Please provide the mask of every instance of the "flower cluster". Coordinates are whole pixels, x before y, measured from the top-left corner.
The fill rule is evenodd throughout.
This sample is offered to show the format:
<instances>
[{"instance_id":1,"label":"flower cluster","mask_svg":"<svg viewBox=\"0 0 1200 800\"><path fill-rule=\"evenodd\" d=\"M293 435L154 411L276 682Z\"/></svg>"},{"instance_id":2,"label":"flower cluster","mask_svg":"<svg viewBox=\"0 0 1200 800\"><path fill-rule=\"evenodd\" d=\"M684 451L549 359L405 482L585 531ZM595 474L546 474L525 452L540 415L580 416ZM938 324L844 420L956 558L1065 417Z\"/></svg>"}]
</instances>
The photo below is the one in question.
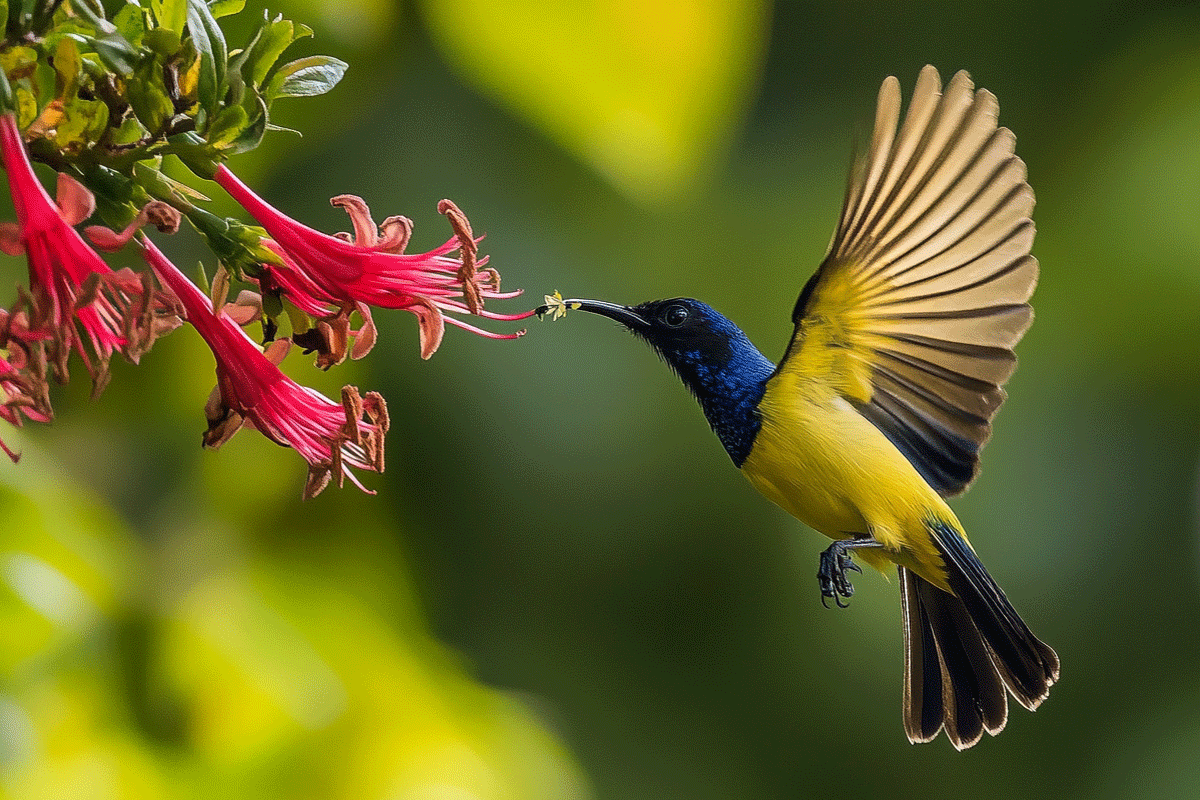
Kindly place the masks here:
<instances>
[{"instance_id":1,"label":"flower cluster","mask_svg":"<svg viewBox=\"0 0 1200 800\"><path fill-rule=\"evenodd\" d=\"M8 310L0 309L0 415L12 425L52 420L49 380L66 383L73 357L90 373L95 397L105 388L114 353L136 364L159 336L187 323L205 340L215 356L217 385L207 404L204 445L217 448L245 426L297 451L310 466L304 496L313 497L334 480L364 488L352 470L382 472L388 417L383 397L346 386L338 403L288 378L278 367L293 343L316 355L322 369L368 354L378 339L372 309L405 309L418 317L421 357L430 357L442 341L446 322L488 338L514 338L523 332L494 333L463 321L465 314L496 321L518 321L534 313L501 314L485 308L485 302L515 298L521 292L504 292L463 211L447 199L438 206L454 232L445 244L427 253L406 253L413 223L396 215L376 225L364 200L348 194L331 200L348 212L353 233L323 234L270 207L222 162L257 145L268 128L269 106L276 98L321 93L336 84L346 65L329 57L312 56L282 65L274 63L284 48L312 31L280 18L264 19L244 49L229 51L213 15L235 7L192 0L124 5L111 21L88 3L35 3L35 13L19 20L28 28L0 45L0 148L17 221L0 223L0 250L28 261L28 283ZM147 237L147 227L174 234L184 218L206 239L219 265L206 297ZM160 172L162 155L175 154L197 175L214 178L259 225L217 217L195 204L201 195ZM149 268L112 270L97 251L117 251L134 241ZM35 159L56 171L56 197L51 197L33 169ZM243 329L260 323L264 342L256 343ZM230 303L227 296L238 281L245 286ZM0 448L15 461L19 456L0 440ZM76 231L89 218L101 223Z\"/></svg>"}]
</instances>

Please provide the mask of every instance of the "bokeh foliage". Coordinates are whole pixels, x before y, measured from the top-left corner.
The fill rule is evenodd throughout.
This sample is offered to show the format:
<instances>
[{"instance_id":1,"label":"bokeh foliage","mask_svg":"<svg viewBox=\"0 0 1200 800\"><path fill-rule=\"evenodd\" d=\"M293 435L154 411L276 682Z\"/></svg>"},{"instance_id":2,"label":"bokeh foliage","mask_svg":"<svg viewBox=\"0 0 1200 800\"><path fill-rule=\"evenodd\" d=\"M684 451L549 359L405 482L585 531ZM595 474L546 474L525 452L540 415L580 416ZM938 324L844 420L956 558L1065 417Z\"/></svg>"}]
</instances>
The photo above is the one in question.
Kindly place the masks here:
<instances>
[{"instance_id":1,"label":"bokeh foliage","mask_svg":"<svg viewBox=\"0 0 1200 800\"><path fill-rule=\"evenodd\" d=\"M1197 530L1200 368L1200 13L1192 3L964 2L701 4L687 26L664 5L598 2L540 17L537 3L296 3L279 9L314 28L318 46L352 65L333 94L276 110L272 120L306 135L271 134L241 161L273 202L320 229L342 224L326 199L347 190L417 217L416 245L436 245L418 213L451 196L468 212L509 284L629 302L677 294L698 295L739 321L768 356L783 351L793 299L829 240L855 135L865 133L880 78L895 73L907 94L921 65L967 69L998 97L1036 190L1042 282L1033 300L1037 313L977 485L955 506L987 564L1030 623L1063 657L1063 680L1037 715L1015 710L1004 734L958 755L943 741L913 748L900 728L900 633L895 584L865 575L849 611L821 609L812 575L822 540L761 500L729 464L690 398L648 352L598 319L571 317L510 344L451 335L432 362L418 360L406 316L380 318L385 346L320 389L353 379L388 396L394 422L378 498L331 492L303 506L294 498L303 464L263 440L241 435L218 454L199 451L200 406L212 385L202 344L180 335L161 342L137 370L120 363L108 394L92 405L76 385L59 394L57 423L12 436L26 458L4 471L1 791L39 798L54 779L182 796L411 797L438 781L483 796L640 798L819 797L1183 797L1199 788L1200 540ZM203 256L200 243L179 236L172 253L181 264ZM24 265L7 258L4 273L18 280Z\"/></svg>"}]
</instances>

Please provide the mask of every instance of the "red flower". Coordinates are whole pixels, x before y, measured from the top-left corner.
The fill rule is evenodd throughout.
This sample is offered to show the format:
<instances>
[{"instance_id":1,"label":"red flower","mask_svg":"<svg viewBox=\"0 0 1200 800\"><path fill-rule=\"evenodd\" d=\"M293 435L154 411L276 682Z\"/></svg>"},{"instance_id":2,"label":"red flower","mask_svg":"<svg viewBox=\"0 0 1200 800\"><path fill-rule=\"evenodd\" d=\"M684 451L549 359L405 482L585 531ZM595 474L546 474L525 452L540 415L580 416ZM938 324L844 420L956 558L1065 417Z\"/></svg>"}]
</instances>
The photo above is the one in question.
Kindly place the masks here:
<instances>
[{"instance_id":1,"label":"red flower","mask_svg":"<svg viewBox=\"0 0 1200 800\"><path fill-rule=\"evenodd\" d=\"M410 310L420 322L421 356L427 359L439 346L446 322L488 338L511 339L524 333L498 334L481 329L442 312L468 313L494 320L516 321L531 316L533 311L509 315L484 310L484 299L511 299L522 292L501 292L499 272L483 267L488 259L477 259L477 243L464 214L451 202L443 199L438 210L449 218L457 235L438 248L425 254L404 254L411 230L411 221L403 217L390 217L377 228L363 199L348 194L335 197L331 202L346 209L351 219L355 234L326 235L291 219L262 200L223 165L213 178L265 228L274 241L267 244L283 256L284 266L266 265L264 269L269 281L301 309L331 306L343 309L355 308L356 304Z\"/></svg>"},{"instance_id":2,"label":"red flower","mask_svg":"<svg viewBox=\"0 0 1200 800\"><path fill-rule=\"evenodd\" d=\"M310 465L309 475L304 492L305 499L319 494L334 476L341 487L345 478L367 492L349 468L382 472L384 467L384 436L389 425L384 399L372 391L362 398L354 387L343 387L340 405L287 377L277 367L291 342L285 339L275 342L268 352L273 362L224 311L214 314L211 302L149 240L142 238L143 257L163 282L177 297L187 317L216 356L218 385L207 410L210 426L204 437L205 446L219 447L246 423L273 441L296 450Z\"/></svg>"},{"instance_id":3,"label":"red flower","mask_svg":"<svg viewBox=\"0 0 1200 800\"><path fill-rule=\"evenodd\" d=\"M12 113L0 113L0 145L18 223L0 223L0 249L11 255L27 254L30 285L29 326L35 338L44 338L57 379L66 382L68 355L73 348L86 364L98 394L107 381L109 358L115 350L136 362L158 333L171 327L169 308L156 300L153 287L129 269L113 272L73 228L94 212L94 198L82 185L64 173L58 173L57 202L50 197L34 173L16 120Z\"/></svg>"}]
</instances>

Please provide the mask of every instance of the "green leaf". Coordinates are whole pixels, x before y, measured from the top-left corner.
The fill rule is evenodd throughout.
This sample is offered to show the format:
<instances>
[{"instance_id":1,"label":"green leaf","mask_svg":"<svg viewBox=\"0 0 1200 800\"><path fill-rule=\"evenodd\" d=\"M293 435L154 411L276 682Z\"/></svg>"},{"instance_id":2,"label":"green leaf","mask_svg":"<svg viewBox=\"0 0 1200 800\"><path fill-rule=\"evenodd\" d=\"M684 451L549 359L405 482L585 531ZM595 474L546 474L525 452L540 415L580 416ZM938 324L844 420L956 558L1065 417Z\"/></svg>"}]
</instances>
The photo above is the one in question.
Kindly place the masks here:
<instances>
[{"instance_id":1,"label":"green leaf","mask_svg":"<svg viewBox=\"0 0 1200 800\"><path fill-rule=\"evenodd\" d=\"M107 128L108 114L107 105L100 101L88 101L76 99L64 104L62 117L55 126L54 140L57 146L63 149L96 139Z\"/></svg>"},{"instance_id":2,"label":"green leaf","mask_svg":"<svg viewBox=\"0 0 1200 800\"><path fill-rule=\"evenodd\" d=\"M185 30L188 8L188 0L150 0L150 8L160 28L165 28L182 36Z\"/></svg>"},{"instance_id":3,"label":"green leaf","mask_svg":"<svg viewBox=\"0 0 1200 800\"><path fill-rule=\"evenodd\" d=\"M161 67L156 61L148 60L135 71L136 78L128 83L127 96L134 113L149 132L156 134L162 130L166 122L174 114L174 106L167 94Z\"/></svg>"},{"instance_id":4,"label":"green leaf","mask_svg":"<svg viewBox=\"0 0 1200 800\"><path fill-rule=\"evenodd\" d=\"M90 142L97 141L107 129L109 116L108 107L103 101L97 100L76 102L81 107L81 111L88 121L84 131L85 138Z\"/></svg>"},{"instance_id":5,"label":"green leaf","mask_svg":"<svg viewBox=\"0 0 1200 800\"><path fill-rule=\"evenodd\" d=\"M118 33L134 47L140 47L146 32L146 25L144 13L140 6L130 3L123 6L114 16L112 21Z\"/></svg>"},{"instance_id":6,"label":"green leaf","mask_svg":"<svg viewBox=\"0 0 1200 800\"><path fill-rule=\"evenodd\" d=\"M76 41L69 37L64 37L58 40L53 57L53 65L58 77L56 95L68 101L77 94L82 76L83 65Z\"/></svg>"},{"instance_id":7,"label":"green leaf","mask_svg":"<svg viewBox=\"0 0 1200 800\"><path fill-rule=\"evenodd\" d=\"M180 32L166 28L154 28L149 30L144 34L143 43L150 50L166 59L171 57L180 51L182 42Z\"/></svg>"},{"instance_id":8,"label":"green leaf","mask_svg":"<svg viewBox=\"0 0 1200 800\"><path fill-rule=\"evenodd\" d=\"M97 32L102 34L115 31L115 26L104 17L104 8L97 2L94 6L90 0L78 0L70 5L72 10L77 17Z\"/></svg>"},{"instance_id":9,"label":"green leaf","mask_svg":"<svg viewBox=\"0 0 1200 800\"><path fill-rule=\"evenodd\" d=\"M645 202L665 202L693 186L717 161L713 153L729 139L749 104L765 58L770 12L767 0L698 0L686 3L546 3L539 0L419 0L423 19L457 71L501 104L528 119L626 193Z\"/></svg>"},{"instance_id":10,"label":"green leaf","mask_svg":"<svg viewBox=\"0 0 1200 800\"><path fill-rule=\"evenodd\" d=\"M110 140L111 144L118 147L135 144L147 136L148 132L135 116L129 116L122 123L111 135Z\"/></svg>"},{"instance_id":11,"label":"green leaf","mask_svg":"<svg viewBox=\"0 0 1200 800\"><path fill-rule=\"evenodd\" d=\"M39 61L35 66L33 78L33 84L38 101L39 111L47 105L58 96L57 92L58 74L55 69L44 61Z\"/></svg>"},{"instance_id":12,"label":"green leaf","mask_svg":"<svg viewBox=\"0 0 1200 800\"><path fill-rule=\"evenodd\" d=\"M92 43L97 54L103 63L113 71L125 77L131 76L139 60L137 51L124 38L117 34L94 39Z\"/></svg>"},{"instance_id":13,"label":"green leaf","mask_svg":"<svg viewBox=\"0 0 1200 800\"><path fill-rule=\"evenodd\" d=\"M264 21L254 42L247 48L242 71L252 85L261 86L266 79L275 63L286 48L299 39L312 34L311 30L304 26L297 26L289 20L277 19L273 21Z\"/></svg>"},{"instance_id":14,"label":"green leaf","mask_svg":"<svg viewBox=\"0 0 1200 800\"><path fill-rule=\"evenodd\" d=\"M313 56L292 61L280 68L271 79L270 83L264 94L269 101L282 97L297 97L321 95L332 89L342 78L348 66L344 61L328 56Z\"/></svg>"},{"instance_id":15,"label":"green leaf","mask_svg":"<svg viewBox=\"0 0 1200 800\"><path fill-rule=\"evenodd\" d=\"M72 8L82 22L91 28L77 31L83 36L83 40L91 44L104 63L111 69L126 77L132 74L134 66L139 59L138 51L122 34L116 25L103 17L103 8L97 3L95 7L86 1L72 3ZM56 27L56 32L68 31L70 23L64 22Z\"/></svg>"},{"instance_id":16,"label":"green leaf","mask_svg":"<svg viewBox=\"0 0 1200 800\"><path fill-rule=\"evenodd\" d=\"M0 70L0 110L5 112L17 110L17 101L14 95L12 87L4 70Z\"/></svg>"},{"instance_id":17,"label":"green leaf","mask_svg":"<svg viewBox=\"0 0 1200 800\"><path fill-rule=\"evenodd\" d=\"M215 112L224 93L226 68L228 63L228 50L223 34L204 0L187 0L187 28L201 60L199 83L199 98L202 106L208 109L210 113Z\"/></svg>"},{"instance_id":18,"label":"green leaf","mask_svg":"<svg viewBox=\"0 0 1200 800\"><path fill-rule=\"evenodd\" d=\"M211 179L215 173L219 160L219 153L210 145L193 132L189 132L170 137L170 152L177 156L184 165L195 174L202 178Z\"/></svg>"},{"instance_id":19,"label":"green leaf","mask_svg":"<svg viewBox=\"0 0 1200 800\"><path fill-rule=\"evenodd\" d=\"M302 311L284 298L283 297L282 303L295 334L301 334L312 328L312 321L308 314Z\"/></svg>"},{"instance_id":20,"label":"green leaf","mask_svg":"<svg viewBox=\"0 0 1200 800\"><path fill-rule=\"evenodd\" d=\"M250 123L235 140L234 139L224 151L231 155L250 151L257 147L269 126L268 121L268 110L264 99L255 93L255 99L258 106L257 114L253 117Z\"/></svg>"},{"instance_id":21,"label":"green leaf","mask_svg":"<svg viewBox=\"0 0 1200 800\"><path fill-rule=\"evenodd\" d=\"M286 127L267 122L265 129L268 131L272 131L283 132L295 135L302 138L303 136L302 132L296 129Z\"/></svg>"},{"instance_id":22,"label":"green leaf","mask_svg":"<svg viewBox=\"0 0 1200 800\"><path fill-rule=\"evenodd\" d=\"M236 14L242 11L247 0L214 0L209 5L210 10L214 18L220 18Z\"/></svg>"},{"instance_id":23,"label":"green leaf","mask_svg":"<svg viewBox=\"0 0 1200 800\"><path fill-rule=\"evenodd\" d=\"M261 294L263 310L268 317L273 320L277 319L284 310L282 300L278 294L269 292Z\"/></svg>"},{"instance_id":24,"label":"green leaf","mask_svg":"<svg viewBox=\"0 0 1200 800\"><path fill-rule=\"evenodd\" d=\"M15 91L15 98L18 121L20 128L23 130L33 123L37 116L39 111L37 101L33 95L28 89L18 86Z\"/></svg>"},{"instance_id":25,"label":"green leaf","mask_svg":"<svg viewBox=\"0 0 1200 800\"><path fill-rule=\"evenodd\" d=\"M7 76L11 76L14 80L32 73L38 62L38 54L36 50L25 46L17 46L0 53L0 67Z\"/></svg>"},{"instance_id":26,"label":"green leaf","mask_svg":"<svg viewBox=\"0 0 1200 800\"><path fill-rule=\"evenodd\" d=\"M240 105L231 105L221 110L208 126L206 139L210 145L222 150L239 137L248 126L250 122L247 112Z\"/></svg>"},{"instance_id":27,"label":"green leaf","mask_svg":"<svg viewBox=\"0 0 1200 800\"><path fill-rule=\"evenodd\" d=\"M134 219L138 210L147 200L129 177L121 172L98 165L91 165L78 176L81 182L93 193L97 205L96 212L106 225L115 229L121 229Z\"/></svg>"},{"instance_id":28,"label":"green leaf","mask_svg":"<svg viewBox=\"0 0 1200 800\"><path fill-rule=\"evenodd\" d=\"M209 295L211 291L211 283L202 262L197 263L198 278L196 284L205 295Z\"/></svg>"},{"instance_id":29,"label":"green leaf","mask_svg":"<svg viewBox=\"0 0 1200 800\"><path fill-rule=\"evenodd\" d=\"M193 201L208 202L210 198L188 185L163 174L150 160L136 162L133 167L134 178L149 196L170 201L182 208L190 206Z\"/></svg>"}]
</instances>

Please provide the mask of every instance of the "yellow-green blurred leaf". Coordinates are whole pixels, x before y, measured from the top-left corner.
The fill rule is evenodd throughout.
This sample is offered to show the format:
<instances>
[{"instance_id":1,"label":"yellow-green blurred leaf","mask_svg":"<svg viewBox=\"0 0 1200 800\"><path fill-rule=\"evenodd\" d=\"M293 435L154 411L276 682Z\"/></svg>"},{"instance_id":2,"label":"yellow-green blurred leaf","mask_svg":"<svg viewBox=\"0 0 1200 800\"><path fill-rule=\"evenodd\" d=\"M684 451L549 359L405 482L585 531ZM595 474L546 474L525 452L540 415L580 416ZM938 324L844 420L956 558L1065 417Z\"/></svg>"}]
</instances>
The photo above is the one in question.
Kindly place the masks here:
<instances>
[{"instance_id":1,"label":"yellow-green blurred leaf","mask_svg":"<svg viewBox=\"0 0 1200 800\"><path fill-rule=\"evenodd\" d=\"M133 4L126 4L117 11L112 20L118 32L131 44L136 47L141 45L146 32L146 28L144 14L141 8Z\"/></svg>"},{"instance_id":2,"label":"yellow-green blurred leaf","mask_svg":"<svg viewBox=\"0 0 1200 800\"><path fill-rule=\"evenodd\" d=\"M187 0L151 0L150 7L160 27L182 34L186 23L187 11Z\"/></svg>"},{"instance_id":3,"label":"yellow-green blurred leaf","mask_svg":"<svg viewBox=\"0 0 1200 800\"><path fill-rule=\"evenodd\" d=\"M58 42L53 59L53 65L59 77L58 97L71 100L77 93L82 72L82 59L77 45L73 38L63 36Z\"/></svg>"},{"instance_id":4,"label":"yellow-green blurred leaf","mask_svg":"<svg viewBox=\"0 0 1200 800\"><path fill-rule=\"evenodd\" d=\"M37 100L30 91L18 85L15 90L15 95L17 102L18 121L21 128L25 129L35 120L38 114Z\"/></svg>"},{"instance_id":5,"label":"yellow-green blurred leaf","mask_svg":"<svg viewBox=\"0 0 1200 800\"><path fill-rule=\"evenodd\" d=\"M537 2L526 0L495 4L484 0L423 0L426 15L437 38L461 73L489 94L535 124L630 195L644 201L667 201L695 182L745 104L764 57L767 14L765 3L755 0L691 0L675 3L642 3L614 0L582 4Z\"/></svg>"},{"instance_id":6,"label":"yellow-green blurred leaf","mask_svg":"<svg viewBox=\"0 0 1200 800\"><path fill-rule=\"evenodd\" d=\"M209 5L214 18L219 18L239 13L244 8L246 0L216 0Z\"/></svg>"},{"instance_id":7,"label":"yellow-green blurred leaf","mask_svg":"<svg viewBox=\"0 0 1200 800\"><path fill-rule=\"evenodd\" d=\"M0 69L4 70L11 80L31 74L37 62L37 50L24 46L17 46L0 53Z\"/></svg>"}]
</instances>

